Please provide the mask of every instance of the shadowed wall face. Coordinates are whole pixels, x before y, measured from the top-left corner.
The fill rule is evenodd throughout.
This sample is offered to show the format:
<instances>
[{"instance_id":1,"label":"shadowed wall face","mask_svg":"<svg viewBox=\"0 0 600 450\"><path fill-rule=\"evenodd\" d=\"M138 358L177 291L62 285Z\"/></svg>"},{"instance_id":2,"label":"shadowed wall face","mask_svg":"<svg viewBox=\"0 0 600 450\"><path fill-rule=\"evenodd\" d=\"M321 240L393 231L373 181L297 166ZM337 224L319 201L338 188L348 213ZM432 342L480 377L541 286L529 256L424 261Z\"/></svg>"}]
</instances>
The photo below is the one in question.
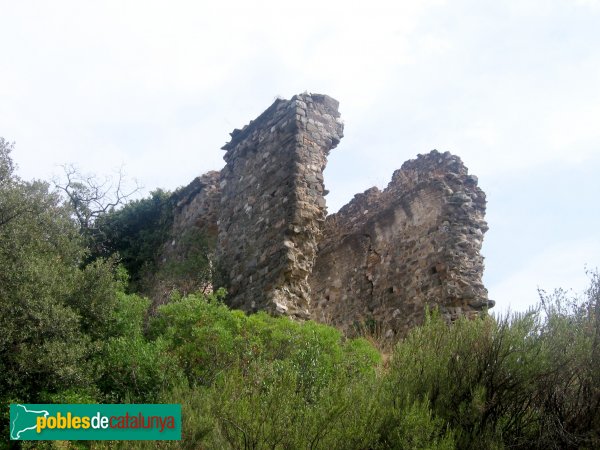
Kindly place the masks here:
<instances>
[{"instance_id":1,"label":"shadowed wall face","mask_svg":"<svg viewBox=\"0 0 600 450\"><path fill-rule=\"evenodd\" d=\"M330 150L337 145L343 134L343 127L339 119L338 102L328 96L303 94L288 100L278 100L258 118L243 129L234 131L230 142L224 146L226 166L221 172L220 186L221 192L217 254L219 266L229 290L231 306L248 311L264 310L308 319L310 295L307 278L312 271L322 224L326 216L322 173Z\"/></svg>"},{"instance_id":2,"label":"shadowed wall face","mask_svg":"<svg viewBox=\"0 0 600 450\"><path fill-rule=\"evenodd\" d=\"M217 226L220 196L219 182L220 173L216 171L211 171L195 179L187 186L174 193L171 198L175 206L173 212L173 221L167 241L162 246L157 262L157 270L146 282L145 293L152 298L154 308L167 302L175 290L184 294L197 291L206 292L212 290L210 261L214 253L214 248L218 232ZM197 265L192 264L191 259L202 262L199 274ZM203 260L205 256L208 261Z\"/></svg>"}]
</instances>

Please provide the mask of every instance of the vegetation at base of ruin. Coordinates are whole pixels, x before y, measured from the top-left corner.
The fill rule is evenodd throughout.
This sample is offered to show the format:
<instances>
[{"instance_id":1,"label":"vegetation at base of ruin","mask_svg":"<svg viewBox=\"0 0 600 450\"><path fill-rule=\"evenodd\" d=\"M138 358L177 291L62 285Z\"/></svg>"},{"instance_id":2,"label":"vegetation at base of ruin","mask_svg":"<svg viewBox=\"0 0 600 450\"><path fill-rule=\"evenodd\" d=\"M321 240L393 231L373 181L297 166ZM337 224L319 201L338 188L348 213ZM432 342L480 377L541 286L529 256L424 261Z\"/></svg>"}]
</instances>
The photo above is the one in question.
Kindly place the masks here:
<instances>
[{"instance_id":1,"label":"vegetation at base of ruin","mask_svg":"<svg viewBox=\"0 0 600 450\"><path fill-rule=\"evenodd\" d=\"M83 353L69 378L49 370L43 375L53 382L41 385L27 382L3 392L3 402L165 402L182 404L183 441L151 444L159 448L281 448L366 449L597 448L600 441L598 327L600 277L595 274L587 298L574 301L560 292L545 297L539 309L509 317L461 320L449 327L435 311L428 315L425 322L396 345L387 366L382 366L380 354L364 339L345 339L335 328L310 322L299 323L261 313L249 316L229 309L221 302L223 293L177 297L161 307L146 327L143 320L150 301L117 289L113 310L93 338L79 328L83 343L69 345L82 350L63 356L62 362ZM148 448L148 442L93 442L72 444L70 448ZM31 370L41 363L28 360L23 370ZM2 375L4 387L15 381Z\"/></svg>"},{"instance_id":2,"label":"vegetation at base of ruin","mask_svg":"<svg viewBox=\"0 0 600 450\"><path fill-rule=\"evenodd\" d=\"M130 277L128 292L152 294L157 285L167 292L163 297L176 290L183 293L190 293L197 290L204 291L212 285L215 241L198 230L188 230L177 236L171 236L173 216L177 195L157 188L147 197L126 203L123 207L98 216L94 224L96 232L93 244L90 248L89 260L118 256L120 262L127 271ZM164 247L174 239L179 242L178 253L164 264L160 261Z\"/></svg>"},{"instance_id":3,"label":"vegetation at base of ruin","mask_svg":"<svg viewBox=\"0 0 600 450\"><path fill-rule=\"evenodd\" d=\"M173 219L174 204L171 193L157 188L147 197L129 202L122 208L109 211L97 218L95 226L98 231L96 240L91 259L118 254L121 262L131 277L130 288L133 292L143 290L146 278L153 275L157 270L157 260L162 246L169 238L169 233Z\"/></svg>"},{"instance_id":4,"label":"vegetation at base of ruin","mask_svg":"<svg viewBox=\"0 0 600 450\"><path fill-rule=\"evenodd\" d=\"M181 403L184 438L178 442L20 442L20 448L52 448L367 449L530 449L599 448L600 440L600 275L590 273L590 288L581 299L559 290L551 294L542 293L539 307L526 313L459 321L449 327L434 310L396 346L384 362L376 348L364 338L348 339L333 327L261 314L247 315L224 306L222 289L212 294L176 295L149 316L150 301L133 292L126 267L143 267L111 252L94 256L69 205L47 183L23 181L16 176L10 155L12 145L0 138L0 358L0 448L9 448L8 403ZM137 223L135 208L162 222L148 198L131 206L116 223ZM141 240L134 248L159 248L159 239L132 226Z\"/></svg>"},{"instance_id":5,"label":"vegetation at base of ruin","mask_svg":"<svg viewBox=\"0 0 600 450\"><path fill-rule=\"evenodd\" d=\"M213 285L218 286L214 280L214 255L216 244L215 239L196 229L191 229L183 232L178 238L180 251L176 258L173 258L161 266L154 275L167 287L184 295L195 292L209 292Z\"/></svg>"}]
</instances>

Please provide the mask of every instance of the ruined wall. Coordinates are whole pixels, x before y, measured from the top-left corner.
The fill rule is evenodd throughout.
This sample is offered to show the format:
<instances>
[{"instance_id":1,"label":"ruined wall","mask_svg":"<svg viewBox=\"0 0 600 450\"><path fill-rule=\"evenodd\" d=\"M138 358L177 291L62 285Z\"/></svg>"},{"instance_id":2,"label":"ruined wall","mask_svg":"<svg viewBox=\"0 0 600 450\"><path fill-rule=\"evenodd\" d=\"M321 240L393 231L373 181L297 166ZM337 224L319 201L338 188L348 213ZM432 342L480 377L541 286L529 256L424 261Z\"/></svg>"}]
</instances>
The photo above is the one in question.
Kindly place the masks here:
<instances>
[{"instance_id":1,"label":"ruined wall","mask_svg":"<svg viewBox=\"0 0 600 450\"><path fill-rule=\"evenodd\" d=\"M487 226L485 220L485 194L477 186L477 177L470 176L459 158L448 153L434 151L404 164L393 176L392 180L384 191L373 188L357 196L337 213L327 218L316 264L309 280L312 290L311 311L314 319L337 325L352 335L357 326L377 322L385 336L404 335L409 328L422 321L426 305L439 307L446 318L451 321L461 315L471 316L494 304L487 297L487 292L482 283L483 259L479 252Z\"/></svg>"},{"instance_id":2,"label":"ruined wall","mask_svg":"<svg viewBox=\"0 0 600 450\"><path fill-rule=\"evenodd\" d=\"M164 261L180 259L187 249L183 236L191 229L199 230L216 239L216 272L220 283L228 288L230 306L249 312L261 310L334 324L351 334L366 324L377 324L387 337L402 336L412 326L423 321L425 306L438 307L449 322L462 315L473 316L493 305L482 282L483 260L479 252L487 226L485 220L485 195L457 156L435 151L407 162L394 175L384 192L374 187L357 196L337 213L327 217L324 197L323 172L329 151L337 145L343 133L336 100L323 95L303 94L288 100L278 100L254 121L242 129L233 131L230 142L224 146L226 166L220 172L212 172L198 178L177 194L172 240L165 244Z\"/></svg>"},{"instance_id":3,"label":"ruined wall","mask_svg":"<svg viewBox=\"0 0 600 450\"><path fill-rule=\"evenodd\" d=\"M195 228L204 233L216 239L218 232L217 224L219 212L220 194L219 186L220 178L220 173L217 171L211 171L196 178L187 186L176 193L176 204L174 212L173 231L176 236L180 235L193 228ZM179 252L177 239L171 242L171 251Z\"/></svg>"},{"instance_id":4,"label":"ruined wall","mask_svg":"<svg viewBox=\"0 0 600 450\"><path fill-rule=\"evenodd\" d=\"M176 205L173 211L173 221L167 242L162 247L157 263L157 272L146 282L147 292L153 300L155 307L167 301L174 290L184 293L209 290L213 287L210 282L210 273L186 275L177 273L175 265L198 256L191 253L198 250L198 238L203 239L202 246L214 249L218 233L218 218L220 203L220 192L219 188L220 172L212 171L194 179L188 186L174 192L172 199Z\"/></svg>"},{"instance_id":5,"label":"ruined wall","mask_svg":"<svg viewBox=\"0 0 600 450\"><path fill-rule=\"evenodd\" d=\"M336 146L342 136L343 127L339 117L337 101L327 96L303 94L289 100L278 100L259 117L241 130L235 130L231 135L231 141L224 146L226 166L221 172L220 185L221 192L217 254L219 269L228 288L230 306L248 311L264 310L308 319L310 295L307 278L312 271L322 224L326 216L322 173L330 150Z\"/></svg>"}]
</instances>

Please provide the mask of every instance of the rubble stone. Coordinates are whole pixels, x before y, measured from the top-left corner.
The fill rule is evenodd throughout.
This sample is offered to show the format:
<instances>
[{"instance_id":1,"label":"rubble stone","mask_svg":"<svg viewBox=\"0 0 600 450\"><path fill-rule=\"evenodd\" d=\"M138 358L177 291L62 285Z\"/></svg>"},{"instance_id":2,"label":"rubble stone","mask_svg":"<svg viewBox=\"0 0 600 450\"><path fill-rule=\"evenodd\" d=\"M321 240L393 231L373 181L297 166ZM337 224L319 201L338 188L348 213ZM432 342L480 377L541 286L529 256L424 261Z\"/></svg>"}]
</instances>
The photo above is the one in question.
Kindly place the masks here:
<instances>
[{"instance_id":1,"label":"rubble stone","mask_svg":"<svg viewBox=\"0 0 600 450\"><path fill-rule=\"evenodd\" d=\"M358 195L338 212L327 218L314 269L309 279L312 290L311 312L316 320L334 324L351 334L362 324L373 321L383 329L394 330L396 334L404 335L408 329L423 320L425 307L438 308L449 322L461 316L475 316L493 305L481 280L484 268L480 248L487 225L484 219L486 201L484 192L477 186L475 177L469 176L466 168L457 156L435 150L405 163L394 175L385 191L372 188Z\"/></svg>"},{"instance_id":2,"label":"rubble stone","mask_svg":"<svg viewBox=\"0 0 600 450\"><path fill-rule=\"evenodd\" d=\"M217 254L218 265L228 288L230 305L248 311L264 310L278 314L285 314L300 318L309 318L310 289L307 277L312 271L322 224L326 216L326 208L323 196L323 172L329 151L337 145L343 134L343 126L339 120L338 102L328 96L301 94L289 100L278 100L259 117L241 130L234 130L229 143L224 146L226 166L221 172L221 192Z\"/></svg>"},{"instance_id":3,"label":"rubble stone","mask_svg":"<svg viewBox=\"0 0 600 450\"><path fill-rule=\"evenodd\" d=\"M384 191L374 187L358 195L337 213L327 217L323 173L329 152L340 142L344 132L337 101L325 95L301 94L289 100L278 99L260 116L242 129L233 130L229 144L224 145L226 166L219 173L213 172L196 179L184 190L175 212L174 236L193 226L217 236L216 267L229 293L229 305L249 312L262 310L301 319L309 318L336 325L351 335L364 323L376 321L387 338L403 336L410 327L423 321L426 307L439 307L447 321L478 315L493 305L481 280L484 266L480 250L487 224L484 219L486 201L485 194L457 156L435 150L403 164Z\"/></svg>"}]
</instances>

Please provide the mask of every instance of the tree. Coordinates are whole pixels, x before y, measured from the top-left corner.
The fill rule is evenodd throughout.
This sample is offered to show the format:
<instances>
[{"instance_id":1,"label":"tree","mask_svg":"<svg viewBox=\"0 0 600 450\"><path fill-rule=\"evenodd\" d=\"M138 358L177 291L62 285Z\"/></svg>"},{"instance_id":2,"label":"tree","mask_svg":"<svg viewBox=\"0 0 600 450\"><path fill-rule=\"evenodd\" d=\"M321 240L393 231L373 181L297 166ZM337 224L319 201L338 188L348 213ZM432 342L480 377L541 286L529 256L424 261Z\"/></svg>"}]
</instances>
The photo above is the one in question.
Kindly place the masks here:
<instances>
[{"instance_id":1,"label":"tree","mask_svg":"<svg viewBox=\"0 0 600 450\"><path fill-rule=\"evenodd\" d=\"M156 272L156 261L162 245L167 241L172 223L174 206L171 193L157 189L147 197L130 202L122 208L111 211L98 217L96 224L97 234L97 244L94 249L98 256L107 256L117 254L131 277L131 287L135 290L140 290L143 279Z\"/></svg>"},{"instance_id":2,"label":"tree","mask_svg":"<svg viewBox=\"0 0 600 450\"><path fill-rule=\"evenodd\" d=\"M88 252L68 204L64 204L59 194L51 190L48 183L38 181L24 182L15 175L15 166L10 156L13 146L1 138L0 143L0 215L2 222L0 229L0 343L0 400L11 399L36 403L43 392L53 392L90 385L90 369L87 363L91 349L90 343L99 336L103 324L101 319L115 302L116 291L112 263L99 260L94 266L81 269L82 264Z\"/></svg>"},{"instance_id":3,"label":"tree","mask_svg":"<svg viewBox=\"0 0 600 450\"><path fill-rule=\"evenodd\" d=\"M19 178L15 175L15 165L10 156L10 154L14 147L14 143L10 143L0 136L0 227L6 225L28 211L32 207L31 202L23 202L26 193L23 188L23 184Z\"/></svg>"},{"instance_id":4,"label":"tree","mask_svg":"<svg viewBox=\"0 0 600 450\"><path fill-rule=\"evenodd\" d=\"M106 175L102 180L94 175L83 175L74 165L63 165L64 179L54 181L55 187L64 194L66 199L70 205L74 216L82 233L88 240L92 250L99 250L94 248L99 245L102 240L96 222L98 218L114 210L118 207L127 203L129 199L142 189L134 179L135 187L129 187L122 166L116 173L114 177Z\"/></svg>"}]
</instances>

